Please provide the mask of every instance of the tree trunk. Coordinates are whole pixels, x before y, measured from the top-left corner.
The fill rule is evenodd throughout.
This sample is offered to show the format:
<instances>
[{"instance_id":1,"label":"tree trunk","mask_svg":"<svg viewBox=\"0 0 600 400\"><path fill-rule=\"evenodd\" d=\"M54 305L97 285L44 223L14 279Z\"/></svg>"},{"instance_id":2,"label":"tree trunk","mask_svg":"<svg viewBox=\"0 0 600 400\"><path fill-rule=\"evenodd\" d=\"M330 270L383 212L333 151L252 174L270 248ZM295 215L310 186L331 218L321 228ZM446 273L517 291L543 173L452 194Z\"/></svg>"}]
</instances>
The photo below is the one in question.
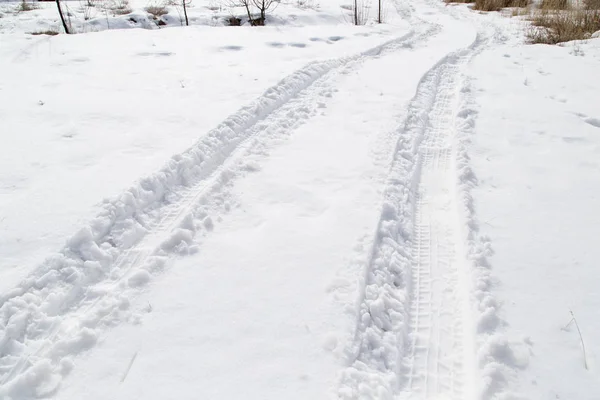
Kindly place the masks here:
<instances>
[{"instance_id":1,"label":"tree trunk","mask_svg":"<svg viewBox=\"0 0 600 400\"><path fill-rule=\"evenodd\" d=\"M182 0L183 5L184 17L185 15L186 26L189 26L189 22L187 12L187 8L186 1L188 0Z\"/></svg>"},{"instance_id":2,"label":"tree trunk","mask_svg":"<svg viewBox=\"0 0 600 400\"><path fill-rule=\"evenodd\" d=\"M382 24L382 0L379 0L378 3L378 23Z\"/></svg>"},{"instance_id":3,"label":"tree trunk","mask_svg":"<svg viewBox=\"0 0 600 400\"><path fill-rule=\"evenodd\" d=\"M355 25L358 25L358 5L357 1L359 0L354 0L354 21Z\"/></svg>"},{"instance_id":4,"label":"tree trunk","mask_svg":"<svg viewBox=\"0 0 600 400\"><path fill-rule=\"evenodd\" d=\"M64 29L66 34L70 34L71 33L69 29L65 19L63 13L60 2L60 0L56 0L56 2L58 10L62 23Z\"/></svg>"},{"instance_id":5,"label":"tree trunk","mask_svg":"<svg viewBox=\"0 0 600 400\"><path fill-rule=\"evenodd\" d=\"M250 10L249 0L248 0L243 3L246 9L248 17L248 21L252 26L252 18Z\"/></svg>"}]
</instances>

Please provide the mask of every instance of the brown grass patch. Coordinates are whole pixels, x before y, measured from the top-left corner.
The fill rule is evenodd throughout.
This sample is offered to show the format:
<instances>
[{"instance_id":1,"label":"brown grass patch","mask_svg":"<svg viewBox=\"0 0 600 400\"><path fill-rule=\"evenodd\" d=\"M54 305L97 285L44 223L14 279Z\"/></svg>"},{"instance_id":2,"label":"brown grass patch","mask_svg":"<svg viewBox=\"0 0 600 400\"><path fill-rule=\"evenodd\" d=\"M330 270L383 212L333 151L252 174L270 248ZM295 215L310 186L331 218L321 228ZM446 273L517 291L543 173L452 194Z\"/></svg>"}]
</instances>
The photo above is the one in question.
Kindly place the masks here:
<instances>
[{"instance_id":1,"label":"brown grass patch","mask_svg":"<svg viewBox=\"0 0 600 400\"><path fill-rule=\"evenodd\" d=\"M482 11L499 11L504 8L513 7L528 7L530 0L475 0L475 4L474 9Z\"/></svg>"},{"instance_id":2,"label":"brown grass patch","mask_svg":"<svg viewBox=\"0 0 600 400\"><path fill-rule=\"evenodd\" d=\"M600 29L600 10L578 10L556 11L540 10L532 16L532 26L527 33L527 37L531 43L554 44L575 40L582 40L589 39L592 34Z\"/></svg>"}]
</instances>

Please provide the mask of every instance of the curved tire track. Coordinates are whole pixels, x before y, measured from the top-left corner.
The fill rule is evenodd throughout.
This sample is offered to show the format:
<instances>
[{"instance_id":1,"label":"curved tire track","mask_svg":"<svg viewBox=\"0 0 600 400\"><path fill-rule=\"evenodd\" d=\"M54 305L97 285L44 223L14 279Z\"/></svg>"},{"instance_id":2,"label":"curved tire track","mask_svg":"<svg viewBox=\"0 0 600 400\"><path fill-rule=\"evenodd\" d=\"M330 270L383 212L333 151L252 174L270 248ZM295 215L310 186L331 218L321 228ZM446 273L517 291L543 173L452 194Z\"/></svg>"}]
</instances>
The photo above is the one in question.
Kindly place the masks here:
<instances>
[{"instance_id":1,"label":"curved tire track","mask_svg":"<svg viewBox=\"0 0 600 400\"><path fill-rule=\"evenodd\" d=\"M463 69L470 59L485 47L490 38L487 33L481 32L469 47L447 55L424 75L409 106L409 113L404 126L400 129L370 259L364 276L356 328L348 367L342 372L339 395L346 399L438 398L462 399L464 382L463 352L475 349L463 349L463 330L462 313L468 289L458 288L457 253L454 246L460 244L456 200L456 175L451 164L456 156L454 120L457 109ZM456 222L444 226L435 215L436 207L431 208L431 184L446 184L441 188L450 204L442 204L447 220Z\"/></svg>"},{"instance_id":2,"label":"curved tire track","mask_svg":"<svg viewBox=\"0 0 600 400\"><path fill-rule=\"evenodd\" d=\"M74 235L59 254L50 258L16 288L0 297L0 397L9 396L19 400L49 396L58 390L61 380L73 367L72 357L93 347L101 330L133 318L128 300L138 287L148 282L151 273L161 269L171 254L195 250L192 239L198 230L198 219L210 230L211 223L200 206L207 203L218 202L231 178L244 173L243 155L264 152L287 135L316 111L319 92L333 89L334 76L348 69L358 67L363 60L393 51L426 39L435 32L435 25L425 25L403 36L356 55L335 60L312 63L285 78L252 103L231 116L187 151L172 158L166 166L155 174L143 179L116 199L106 202L101 213L87 226Z\"/></svg>"}]
</instances>

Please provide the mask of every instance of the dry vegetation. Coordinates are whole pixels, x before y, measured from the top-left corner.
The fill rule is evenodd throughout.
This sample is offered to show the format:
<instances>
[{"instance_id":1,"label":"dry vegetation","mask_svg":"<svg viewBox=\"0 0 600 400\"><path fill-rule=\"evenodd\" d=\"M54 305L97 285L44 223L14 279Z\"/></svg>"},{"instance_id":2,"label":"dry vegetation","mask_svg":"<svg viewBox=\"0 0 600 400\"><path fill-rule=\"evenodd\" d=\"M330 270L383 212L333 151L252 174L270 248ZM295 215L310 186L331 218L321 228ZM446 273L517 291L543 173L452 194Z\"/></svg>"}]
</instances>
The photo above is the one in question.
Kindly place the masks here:
<instances>
[{"instance_id":1,"label":"dry vegetation","mask_svg":"<svg viewBox=\"0 0 600 400\"><path fill-rule=\"evenodd\" d=\"M16 11L19 12L24 12L33 10L38 8L38 6L34 3L29 3L24 0L22 0L20 4L17 6Z\"/></svg>"},{"instance_id":2,"label":"dry vegetation","mask_svg":"<svg viewBox=\"0 0 600 400\"><path fill-rule=\"evenodd\" d=\"M132 12L132 10L129 3L129 0L115 0L110 4L109 8L115 16L116 15L124 15L128 14Z\"/></svg>"},{"instance_id":3,"label":"dry vegetation","mask_svg":"<svg viewBox=\"0 0 600 400\"><path fill-rule=\"evenodd\" d=\"M482 11L499 11L504 8L513 7L527 7L529 4L529 0L475 0L474 9Z\"/></svg>"},{"instance_id":4,"label":"dry vegetation","mask_svg":"<svg viewBox=\"0 0 600 400\"><path fill-rule=\"evenodd\" d=\"M43 35L54 36L59 34L60 33L56 30L47 29L49 30L41 31L32 32L29 34L34 35Z\"/></svg>"},{"instance_id":5,"label":"dry vegetation","mask_svg":"<svg viewBox=\"0 0 600 400\"><path fill-rule=\"evenodd\" d=\"M600 0L574 0L542 0L534 10L529 0L444 0L448 3L474 3L473 9L481 11L499 11L506 8L513 8L511 16L523 16L532 22L526 33L529 43L555 44L575 40L582 40L589 39L594 32L600 31Z\"/></svg>"},{"instance_id":6,"label":"dry vegetation","mask_svg":"<svg viewBox=\"0 0 600 400\"><path fill-rule=\"evenodd\" d=\"M600 10L600 0L584 0L583 3L585 9L590 10Z\"/></svg>"},{"instance_id":7,"label":"dry vegetation","mask_svg":"<svg viewBox=\"0 0 600 400\"><path fill-rule=\"evenodd\" d=\"M542 10L536 11L531 18L532 26L527 33L527 37L531 43L554 44L575 40L582 40L589 39L593 33L600 30L600 10L591 10L576 9L572 10L560 10L556 11Z\"/></svg>"},{"instance_id":8,"label":"dry vegetation","mask_svg":"<svg viewBox=\"0 0 600 400\"><path fill-rule=\"evenodd\" d=\"M155 19L167 14L168 14L168 11L165 5L152 5L145 8L145 11L152 15Z\"/></svg>"},{"instance_id":9,"label":"dry vegetation","mask_svg":"<svg viewBox=\"0 0 600 400\"><path fill-rule=\"evenodd\" d=\"M569 1L567 0L542 0L540 4L540 8L543 10L565 10L569 8Z\"/></svg>"}]
</instances>

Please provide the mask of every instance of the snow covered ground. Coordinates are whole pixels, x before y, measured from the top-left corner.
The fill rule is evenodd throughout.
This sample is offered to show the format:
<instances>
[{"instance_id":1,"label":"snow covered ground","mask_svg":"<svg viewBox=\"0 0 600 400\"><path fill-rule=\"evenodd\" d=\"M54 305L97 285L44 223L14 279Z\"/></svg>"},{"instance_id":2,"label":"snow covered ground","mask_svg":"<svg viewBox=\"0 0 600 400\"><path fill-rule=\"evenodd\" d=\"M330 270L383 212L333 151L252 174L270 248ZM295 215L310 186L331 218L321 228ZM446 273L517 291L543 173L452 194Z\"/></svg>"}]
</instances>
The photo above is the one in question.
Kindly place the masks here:
<instances>
[{"instance_id":1,"label":"snow covered ground","mask_svg":"<svg viewBox=\"0 0 600 400\"><path fill-rule=\"evenodd\" d=\"M518 374L525 398L600 399L600 345L596 339L600 333L598 275L597 261L600 254L596 242L600 234L600 217L598 213L600 180L600 81L590 78L600 67L600 42L597 38L586 43L570 43L562 47L505 45L482 54L471 66L478 116L471 154L472 164L481 185L474 191L482 232L490 237L496 254L491 259L494 275L500 282L495 291L502 303L511 331L529 341L530 365ZM578 331L571 321L570 310L574 313L585 342L587 358L586 370Z\"/></svg>"},{"instance_id":2,"label":"snow covered ground","mask_svg":"<svg viewBox=\"0 0 600 400\"><path fill-rule=\"evenodd\" d=\"M11 11L19 3L0 3L0 241L0 399L191 399L202 398L293 399L322 398L370 399L600 399L598 295L595 240L600 231L596 209L600 174L600 83L592 79L600 65L600 39L558 47L523 45L522 22L432 0L387 3L387 24L348 25L348 3L333 0L317 3L287 2L278 8L265 28L221 26L229 11L213 2L195 2L190 11L192 26L160 28L147 18L142 1L132 3L134 20L114 15L107 24L78 19L78 35L32 36L27 33L58 27L53 3L16 14ZM570 311L575 315L586 346L584 354Z\"/></svg>"},{"instance_id":3,"label":"snow covered ground","mask_svg":"<svg viewBox=\"0 0 600 400\"><path fill-rule=\"evenodd\" d=\"M4 32L0 38L0 58L2 65L0 116L4 132L20 132L3 140L0 148L0 268L3 272L0 291L12 287L47 256L61 246L78 227L96 213L98 203L104 198L114 196L137 179L161 167L171 155L185 150L206 132L284 77L312 61L341 57L371 48L405 32L408 24L396 18L396 25L353 28L346 24L318 25L310 28L290 27L283 32L278 27L265 27L260 29L198 26L158 30L115 30L83 35L47 37ZM43 11L56 13L54 7Z\"/></svg>"}]
</instances>

